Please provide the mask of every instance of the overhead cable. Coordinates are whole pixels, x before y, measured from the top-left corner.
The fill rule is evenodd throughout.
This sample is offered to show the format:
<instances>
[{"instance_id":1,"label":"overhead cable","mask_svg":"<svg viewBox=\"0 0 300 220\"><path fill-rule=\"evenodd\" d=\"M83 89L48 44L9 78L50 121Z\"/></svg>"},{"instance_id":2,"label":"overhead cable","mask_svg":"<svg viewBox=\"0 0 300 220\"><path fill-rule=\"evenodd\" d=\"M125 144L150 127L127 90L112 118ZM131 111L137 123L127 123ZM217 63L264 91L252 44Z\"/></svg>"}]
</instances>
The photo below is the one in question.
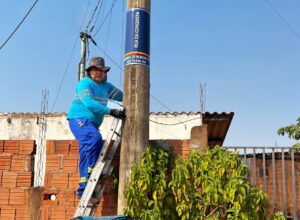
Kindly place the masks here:
<instances>
[{"instance_id":1,"label":"overhead cable","mask_svg":"<svg viewBox=\"0 0 300 220\"><path fill-rule=\"evenodd\" d=\"M32 10L39 0L36 0L33 4L29 10L17 26L14 30L5 41L1 46L0 49L1 50L6 44L15 33L25 20Z\"/></svg>"},{"instance_id":2,"label":"overhead cable","mask_svg":"<svg viewBox=\"0 0 300 220\"><path fill-rule=\"evenodd\" d=\"M97 30L94 35L95 36L96 36L106 21L113 9L116 2L116 0L113 0L113 1L112 5L109 11L102 22Z\"/></svg>"},{"instance_id":3,"label":"overhead cable","mask_svg":"<svg viewBox=\"0 0 300 220\"><path fill-rule=\"evenodd\" d=\"M292 26L281 14L269 0L265 0L267 3L274 11L279 17L287 26L295 35L296 37L300 39L300 35Z\"/></svg>"},{"instance_id":4,"label":"overhead cable","mask_svg":"<svg viewBox=\"0 0 300 220\"><path fill-rule=\"evenodd\" d=\"M87 32L92 21L93 20L99 5L101 1L102 0L98 0L97 4L95 8L89 21L88 22L87 27L86 25L86 30Z\"/></svg>"},{"instance_id":5,"label":"overhead cable","mask_svg":"<svg viewBox=\"0 0 300 220\"><path fill-rule=\"evenodd\" d=\"M183 121L181 121L177 123L172 123L168 124L155 121L154 121L150 119L149 120L150 122L162 125L169 126L173 126L186 123L187 122L195 120L201 119L201 117L198 117L190 119Z\"/></svg>"},{"instance_id":6,"label":"overhead cable","mask_svg":"<svg viewBox=\"0 0 300 220\"><path fill-rule=\"evenodd\" d=\"M51 112L53 111L57 101L59 95L65 78L67 73L69 69L70 64L73 57L74 52L78 41L78 37L77 35L71 52L65 70L63 74L63 76L58 89L53 103L51 109L50 113ZM89 0L87 7L82 20L79 30L80 31L82 27L86 17L88 9L89 9L90 4L91 0Z\"/></svg>"}]
</instances>

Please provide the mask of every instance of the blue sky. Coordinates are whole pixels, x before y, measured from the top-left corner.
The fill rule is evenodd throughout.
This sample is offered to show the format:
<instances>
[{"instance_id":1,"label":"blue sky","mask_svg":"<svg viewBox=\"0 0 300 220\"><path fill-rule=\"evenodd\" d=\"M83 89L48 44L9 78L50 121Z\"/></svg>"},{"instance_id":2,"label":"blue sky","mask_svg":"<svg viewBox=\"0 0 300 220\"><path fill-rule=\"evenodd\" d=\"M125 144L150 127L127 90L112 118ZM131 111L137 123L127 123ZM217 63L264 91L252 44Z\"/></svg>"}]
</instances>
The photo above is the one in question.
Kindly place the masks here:
<instances>
[{"instance_id":1,"label":"blue sky","mask_svg":"<svg viewBox=\"0 0 300 220\"><path fill-rule=\"evenodd\" d=\"M267 0L254 0L250 1L232 0L221 1L211 0L170 1L162 0L152 0L151 29L151 93L167 106L174 111L199 111L199 83L207 83L207 94L206 109L210 112L236 112L225 142L226 145L274 146L276 142L280 147L294 143L287 138L277 136L276 132L279 127L295 123L300 114L299 88L300 76L300 40L287 26L267 3ZM0 52L1 79L0 96L0 112L40 112L41 90L48 89L50 93L48 110L52 109L53 103L64 74L75 40L86 25L96 4L97 0L91 0L89 9L87 0L56 0L46 1L40 0L20 29ZM121 64L124 45L124 38L122 34L122 24L125 20L122 0L117 0L109 23L109 18L95 37L98 44L117 62ZM0 8L0 44L4 41L25 14L34 1L2 0ZM54 112L67 112L73 97L77 79L77 68L80 52L80 45L78 41L54 108ZM300 2L295 0L269 0L296 31L300 34ZM107 64L113 67L108 77L110 82L122 88L123 73L107 58ZM151 97L151 111L169 111ZM102 13L106 15L113 0L105 0ZM90 56L103 54L91 45ZM89 12L85 18L85 11Z\"/></svg>"}]
</instances>

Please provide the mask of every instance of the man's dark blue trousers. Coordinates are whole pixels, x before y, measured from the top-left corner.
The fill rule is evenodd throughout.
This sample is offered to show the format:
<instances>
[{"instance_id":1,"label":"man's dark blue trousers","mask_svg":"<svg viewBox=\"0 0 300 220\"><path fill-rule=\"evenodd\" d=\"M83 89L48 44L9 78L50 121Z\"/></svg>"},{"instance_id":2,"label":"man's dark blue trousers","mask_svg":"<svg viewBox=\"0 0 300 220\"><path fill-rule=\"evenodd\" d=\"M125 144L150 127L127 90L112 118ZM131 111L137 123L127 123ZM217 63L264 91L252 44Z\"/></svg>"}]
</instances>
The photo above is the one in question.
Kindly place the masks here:
<instances>
[{"instance_id":1,"label":"man's dark blue trousers","mask_svg":"<svg viewBox=\"0 0 300 220\"><path fill-rule=\"evenodd\" d=\"M77 118L75 119L69 119L69 126L73 134L78 141L79 151L79 159L80 163L79 164L80 178L79 187L77 191L77 196L81 197L86 186L90 175L95 164L101 151L102 146L103 144L103 140L101 135L98 130L91 121L85 118Z\"/></svg>"}]
</instances>

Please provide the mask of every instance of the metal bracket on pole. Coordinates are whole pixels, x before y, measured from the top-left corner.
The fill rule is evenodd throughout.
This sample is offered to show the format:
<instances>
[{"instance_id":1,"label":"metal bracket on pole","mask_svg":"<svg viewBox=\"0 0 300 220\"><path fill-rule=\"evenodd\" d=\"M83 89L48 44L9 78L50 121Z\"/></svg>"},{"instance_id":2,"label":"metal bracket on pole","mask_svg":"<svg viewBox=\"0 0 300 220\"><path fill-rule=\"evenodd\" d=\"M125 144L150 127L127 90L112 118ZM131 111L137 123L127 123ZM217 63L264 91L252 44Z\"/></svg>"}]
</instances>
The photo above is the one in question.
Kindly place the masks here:
<instances>
[{"instance_id":1,"label":"metal bracket on pole","mask_svg":"<svg viewBox=\"0 0 300 220\"><path fill-rule=\"evenodd\" d=\"M80 33L81 45L81 56L79 65L78 74L78 81L86 76L85 71L86 61L87 45L89 38L96 47L97 45L95 41L92 37L92 36L84 32L82 32Z\"/></svg>"}]
</instances>

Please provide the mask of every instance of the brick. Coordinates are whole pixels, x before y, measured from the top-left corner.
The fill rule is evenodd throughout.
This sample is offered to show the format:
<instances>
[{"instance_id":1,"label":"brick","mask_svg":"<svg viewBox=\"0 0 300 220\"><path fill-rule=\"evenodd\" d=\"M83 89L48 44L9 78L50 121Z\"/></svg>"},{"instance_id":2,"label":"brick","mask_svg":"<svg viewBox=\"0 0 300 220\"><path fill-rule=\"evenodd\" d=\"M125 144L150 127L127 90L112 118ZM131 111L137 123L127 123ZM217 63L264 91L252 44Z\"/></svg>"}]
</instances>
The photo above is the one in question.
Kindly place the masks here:
<instances>
[{"instance_id":1,"label":"brick","mask_svg":"<svg viewBox=\"0 0 300 220\"><path fill-rule=\"evenodd\" d=\"M40 217L41 220L49 220L50 219L50 215L49 208L48 206L41 206Z\"/></svg>"},{"instance_id":2,"label":"brick","mask_svg":"<svg viewBox=\"0 0 300 220\"><path fill-rule=\"evenodd\" d=\"M70 148L71 144L71 141L69 140L58 140L60 141L55 141L54 152L54 154L59 154L68 155L69 153Z\"/></svg>"},{"instance_id":3,"label":"brick","mask_svg":"<svg viewBox=\"0 0 300 220\"><path fill-rule=\"evenodd\" d=\"M13 171L31 171L31 164L32 160L31 156L23 155L14 155L12 156L11 169Z\"/></svg>"},{"instance_id":4,"label":"brick","mask_svg":"<svg viewBox=\"0 0 300 220\"><path fill-rule=\"evenodd\" d=\"M28 155L30 155L34 153L35 151L35 141L33 140L20 140L19 150L19 154Z\"/></svg>"},{"instance_id":5,"label":"brick","mask_svg":"<svg viewBox=\"0 0 300 220\"><path fill-rule=\"evenodd\" d=\"M66 189L68 186L68 173L53 173L52 182L52 186L55 188L62 189Z\"/></svg>"},{"instance_id":6,"label":"brick","mask_svg":"<svg viewBox=\"0 0 300 220\"><path fill-rule=\"evenodd\" d=\"M79 183L80 177L79 173L72 173L70 174L69 175L69 189L77 189Z\"/></svg>"},{"instance_id":7,"label":"brick","mask_svg":"<svg viewBox=\"0 0 300 220\"><path fill-rule=\"evenodd\" d=\"M4 152L13 154L17 154L19 150L19 141L15 140L5 140L4 143Z\"/></svg>"},{"instance_id":8,"label":"brick","mask_svg":"<svg viewBox=\"0 0 300 220\"><path fill-rule=\"evenodd\" d=\"M48 155L52 155L54 152L55 141L53 140L47 140L46 145L46 154Z\"/></svg>"},{"instance_id":9,"label":"brick","mask_svg":"<svg viewBox=\"0 0 300 220\"><path fill-rule=\"evenodd\" d=\"M58 194L58 198L59 206L75 206L75 191L73 190L68 190L66 191L60 191L59 196Z\"/></svg>"},{"instance_id":10,"label":"brick","mask_svg":"<svg viewBox=\"0 0 300 220\"><path fill-rule=\"evenodd\" d=\"M79 153L78 148L78 142L75 140L73 140L71 144L69 153L71 154L75 154L78 155L78 151Z\"/></svg>"},{"instance_id":11,"label":"brick","mask_svg":"<svg viewBox=\"0 0 300 220\"><path fill-rule=\"evenodd\" d=\"M50 213L50 219L53 220L59 220L66 219L66 208L62 207L56 207L54 208L55 207L51 208Z\"/></svg>"},{"instance_id":12,"label":"brick","mask_svg":"<svg viewBox=\"0 0 300 220\"><path fill-rule=\"evenodd\" d=\"M33 176L31 172L18 172L17 177L17 187L29 187L33 186Z\"/></svg>"},{"instance_id":13,"label":"brick","mask_svg":"<svg viewBox=\"0 0 300 220\"><path fill-rule=\"evenodd\" d=\"M0 188L0 205L8 205L9 197L9 193L10 193L8 188Z\"/></svg>"},{"instance_id":14,"label":"brick","mask_svg":"<svg viewBox=\"0 0 300 220\"><path fill-rule=\"evenodd\" d=\"M66 219L72 219L74 215L75 211L75 207L68 207L66 211Z\"/></svg>"},{"instance_id":15,"label":"brick","mask_svg":"<svg viewBox=\"0 0 300 220\"><path fill-rule=\"evenodd\" d=\"M28 191L24 190L26 189L19 188L17 189L12 189L10 190L9 203L11 205L25 205L29 202L27 200L28 198Z\"/></svg>"},{"instance_id":16,"label":"brick","mask_svg":"<svg viewBox=\"0 0 300 220\"><path fill-rule=\"evenodd\" d=\"M59 171L61 168L61 164L62 156L58 155L47 155L46 160L46 171Z\"/></svg>"},{"instance_id":17,"label":"brick","mask_svg":"<svg viewBox=\"0 0 300 220\"><path fill-rule=\"evenodd\" d=\"M1 154L4 150L4 140L0 140L0 152Z\"/></svg>"},{"instance_id":18,"label":"brick","mask_svg":"<svg viewBox=\"0 0 300 220\"><path fill-rule=\"evenodd\" d=\"M2 181L3 171L0 171L0 188L2 184Z\"/></svg>"},{"instance_id":19,"label":"brick","mask_svg":"<svg viewBox=\"0 0 300 220\"><path fill-rule=\"evenodd\" d=\"M1 155L0 153L0 170L10 170L11 162L11 158L12 158L11 154L2 153Z\"/></svg>"},{"instance_id":20,"label":"brick","mask_svg":"<svg viewBox=\"0 0 300 220\"><path fill-rule=\"evenodd\" d=\"M63 171L67 172L72 173L78 172L78 156L76 155L70 155L68 156L64 156L62 165Z\"/></svg>"},{"instance_id":21,"label":"brick","mask_svg":"<svg viewBox=\"0 0 300 220\"><path fill-rule=\"evenodd\" d=\"M4 206L6 207L1 207L1 213L0 220L13 220L15 219L16 209L14 207Z\"/></svg>"},{"instance_id":22,"label":"brick","mask_svg":"<svg viewBox=\"0 0 300 220\"><path fill-rule=\"evenodd\" d=\"M3 175L2 178L2 187L5 188L16 188L17 176L17 172L12 172L4 171L2 175Z\"/></svg>"},{"instance_id":23,"label":"brick","mask_svg":"<svg viewBox=\"0 0 300 220\"><path fill-rule=\"evenodd\" d=\"M46 172L45 176L44 185L45 188L51 188L52 186L52 181L53 173L51 172Z\"/></svg>"},{"instance_id":24,"label":"brick","mask_svg":"<svg viewBox=\"0 0 300 220\"><path fill-rule=\"evenodd\" d=\"M28 207L26 206L22 206L24 207L17 207L16 210L16 220L26 220L30 219L30 211Z\"/></svg>"}]
</instances>

